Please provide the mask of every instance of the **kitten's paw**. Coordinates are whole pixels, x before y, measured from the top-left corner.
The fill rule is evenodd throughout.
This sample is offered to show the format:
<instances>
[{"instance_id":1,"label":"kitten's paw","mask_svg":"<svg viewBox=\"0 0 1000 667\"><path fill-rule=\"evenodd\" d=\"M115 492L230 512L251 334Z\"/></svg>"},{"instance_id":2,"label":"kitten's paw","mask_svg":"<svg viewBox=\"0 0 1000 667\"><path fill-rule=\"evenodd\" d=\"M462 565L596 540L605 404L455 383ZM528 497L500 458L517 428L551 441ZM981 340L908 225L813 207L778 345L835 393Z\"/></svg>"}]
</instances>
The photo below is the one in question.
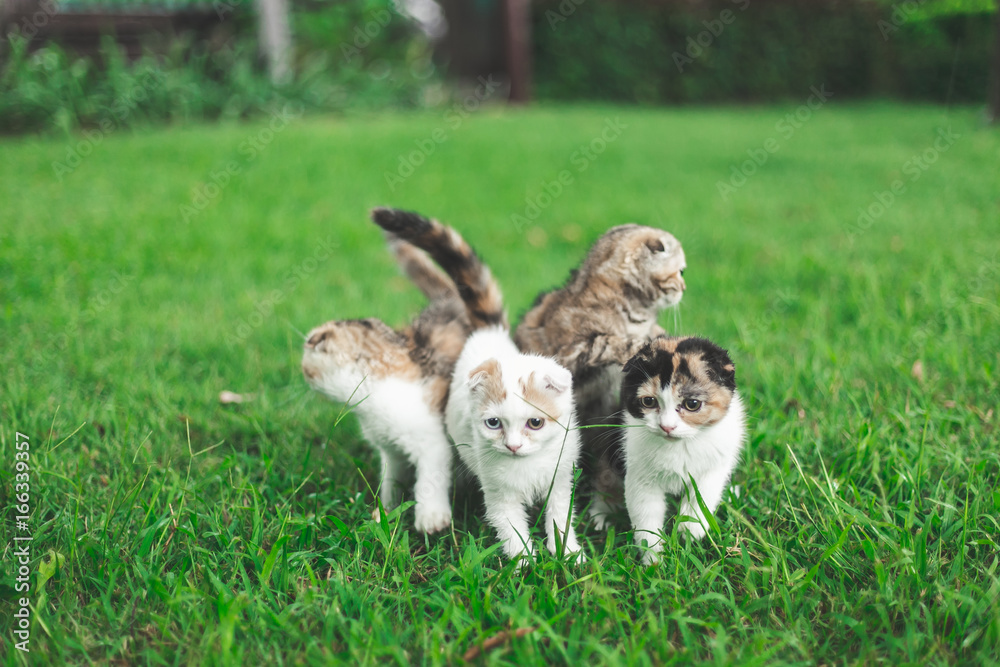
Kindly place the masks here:
<instances>
[{"instance_id":1,"label":"kitten's paw","mask_svg":"<svg viewBox=\"0 0 1000 667\"><path fill-rule=\"evenodd\" d=\"M592 506L588 512L589 517L596 530L602 531L605 530L611 526L610 511L606 508Z\"/></svg>"},{"instance_id":2,"label":"kitten's paw","mask_svg":"<svg viewBox=\"0 0 1000 667\"><path fill-rule=\"evenodd\" d=\"M648 566L657 564L660 560L660 553L651 549L647 549L643 552L642 559L642 563L644 566Z\"/></svg>"},{"instance_id":3,"label":"kitten's paw","mask_svg":"<svg viewBox=\"0 0 1000 667\"><path fill-rule=\"evenodd\" d=\"M685 539L700 540L704 538L707 534L706 530L702 524L695 521L685 521L678 526L678 534Z\"/></svg>"},{"instance_id":4,"label":"kitten's paw","mask_svg":"<svg viewBox=\"0 0 1000 667\"><path fill-rule=\"evenodd\" d=\"M445 529L451 524L452 518L452 513L450 507L431 506L423 505L417 505L415 512L415 528L421 532L428 534L433 534Z\"/></svg>"}]
</instances>

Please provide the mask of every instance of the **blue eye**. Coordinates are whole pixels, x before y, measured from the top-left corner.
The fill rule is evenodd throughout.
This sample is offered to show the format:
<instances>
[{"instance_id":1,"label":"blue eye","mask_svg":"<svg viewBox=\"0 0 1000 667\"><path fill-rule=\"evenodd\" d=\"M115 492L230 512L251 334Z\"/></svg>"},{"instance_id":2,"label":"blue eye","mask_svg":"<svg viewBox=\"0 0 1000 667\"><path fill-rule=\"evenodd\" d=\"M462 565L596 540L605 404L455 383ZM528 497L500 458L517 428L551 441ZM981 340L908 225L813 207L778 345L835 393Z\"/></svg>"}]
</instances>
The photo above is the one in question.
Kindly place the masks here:
<instances>
[{"instance_id":1,"label":"blue eye","mask_svg":"<svg viewBox=\"0 0 1000 667\"><path fill-rule=\"evenodd\" d=\"M485 424L488 428L492 430L498 430L501 426L501 421L497 417L492 417L485 420Z\"/></svg>"}]
</instances>

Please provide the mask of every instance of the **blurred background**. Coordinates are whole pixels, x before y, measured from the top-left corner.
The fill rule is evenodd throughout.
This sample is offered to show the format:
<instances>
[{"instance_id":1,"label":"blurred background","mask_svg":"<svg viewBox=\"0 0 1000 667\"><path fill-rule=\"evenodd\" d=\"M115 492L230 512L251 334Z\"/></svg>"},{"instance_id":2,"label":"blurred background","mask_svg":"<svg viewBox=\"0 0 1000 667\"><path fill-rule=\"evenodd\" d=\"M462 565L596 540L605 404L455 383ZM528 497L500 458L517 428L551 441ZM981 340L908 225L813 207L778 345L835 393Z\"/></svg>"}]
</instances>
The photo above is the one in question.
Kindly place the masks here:
<instances>
[{"instance_id":1,"label":"blurred background","mask_svg":"<svg viewBox=\"0 0 1000 667\"><path fill-rule=\"evenodd\" d=\"M6 133L97 126L108 108L129 97L124 123L248 117L281 102L294 102L313 112L440 107L476 94L491 101L598 101L642 105L752 103L802 99L809 87L823 82L839 100L875 98L942 103L983 104L990 120L1000 116L1000 15L993 0L491 0L1 0L0 31L0 130ZM134 101L128 93L138 86L141 91Z\"/></svg>"}]
</instances>

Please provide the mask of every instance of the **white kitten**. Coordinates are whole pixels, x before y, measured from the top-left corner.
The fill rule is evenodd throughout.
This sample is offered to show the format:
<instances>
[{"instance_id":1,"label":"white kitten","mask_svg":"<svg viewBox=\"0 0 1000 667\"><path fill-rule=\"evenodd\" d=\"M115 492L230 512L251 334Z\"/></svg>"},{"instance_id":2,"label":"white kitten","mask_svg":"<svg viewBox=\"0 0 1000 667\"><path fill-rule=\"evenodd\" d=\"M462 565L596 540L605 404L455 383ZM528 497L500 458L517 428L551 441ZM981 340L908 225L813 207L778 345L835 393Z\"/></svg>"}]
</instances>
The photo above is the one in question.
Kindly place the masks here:
<instances>
[{"instance_id":1,"label":"white kitten","mask_svg":"<svg viewBox=\"0 0 1000 667\"><path fill-rule=\"evenodd\" d=\"M661 335L644 347L624 366L621 395L626 410L624 435L626 504L637 544L647 543L648 548L643 557L644 563L656 562L662 547L662 536L666 510L665 494L683 495L678 515L695 519L680 524L679 530L698 540L706 535L707 523L691 484L692 477L708 510L714 513L723 495L745 439L745 417L741 400L736 390L734 366L726 351L707 340L699 338L672 338Z\"/></svg>"},{"instance_id":2,"label":"white kitten","mask_svg":"<svg viewBox=\"0 0 1000 667\"><path fill-rule=\"evenodd\" d=\"M445 415L446 425L462 460L477 477L483 489L488 522L497 532L506 556L513 558L525 552L532 553L526 510L528 505L547 498L545 517L548 551L556 552L557 530L568 554L581 551L573 526L572 488L574 467L579 451L579 433L576 427L570 372L549 358L520 353L502 326L479 330L468 339L456 365Z\"/></svg>"}]
</instances>

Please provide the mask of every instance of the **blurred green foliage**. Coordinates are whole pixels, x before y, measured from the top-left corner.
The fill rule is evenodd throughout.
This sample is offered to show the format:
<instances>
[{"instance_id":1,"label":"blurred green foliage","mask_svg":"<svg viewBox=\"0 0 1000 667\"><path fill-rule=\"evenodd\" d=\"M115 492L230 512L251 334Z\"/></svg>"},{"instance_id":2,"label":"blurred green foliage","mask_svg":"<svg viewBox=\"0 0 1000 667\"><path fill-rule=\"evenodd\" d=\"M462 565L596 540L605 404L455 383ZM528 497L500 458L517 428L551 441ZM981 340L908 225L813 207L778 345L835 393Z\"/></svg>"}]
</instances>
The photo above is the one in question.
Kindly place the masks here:
<instances>
[{"instance_id":1,"label":"blurred green foliage","mask_svg":"<svg viewBox=\"0 0 1000 667\"><path fill-rule=\"evenodd\" d=\"M593 99L648 103L706 102L802 99L813 85L826 85L838 98L879 96L936 101L979 101L985 98L993 28L987 0L970 0L795 3L745 0L712 0L693 6L659 2L623 2L607 0L542 0L533 4L536 87L539 97L554 99Z\"/></svg>"},{"instance_id":2,"label":"blurred green foliage","mask_svg":"<svg viewBox=\"0 0 1000 667\"><path fill-rule=\"evenodd\" d=\"M0 133L12 133L42 130L118 126L146 122L166 122L241 118L268 113L276 107L291 103L304 110L340 110L344 109L421 106L425 90L438 80L425 39L411 23L396 10L390 0L368 0L363 3L324 4L297 9L293 15L296 52L295 78L279 87L268 79L256 47L254 21L248 16L252 6L245 0L225 1L226 21L237 30L222 46L212 40L195 40L188 34L169 41L166 49L148 49L139 60L127 60L112 37L105 37L98 57L79 56L53 43L31 51L29 42L15 34L0 44ZM85 0L72 9L111 7L105 3L89 3ZM160 2L156 6L168 8L176 6Z\"/></svg>"}]
</instances>

